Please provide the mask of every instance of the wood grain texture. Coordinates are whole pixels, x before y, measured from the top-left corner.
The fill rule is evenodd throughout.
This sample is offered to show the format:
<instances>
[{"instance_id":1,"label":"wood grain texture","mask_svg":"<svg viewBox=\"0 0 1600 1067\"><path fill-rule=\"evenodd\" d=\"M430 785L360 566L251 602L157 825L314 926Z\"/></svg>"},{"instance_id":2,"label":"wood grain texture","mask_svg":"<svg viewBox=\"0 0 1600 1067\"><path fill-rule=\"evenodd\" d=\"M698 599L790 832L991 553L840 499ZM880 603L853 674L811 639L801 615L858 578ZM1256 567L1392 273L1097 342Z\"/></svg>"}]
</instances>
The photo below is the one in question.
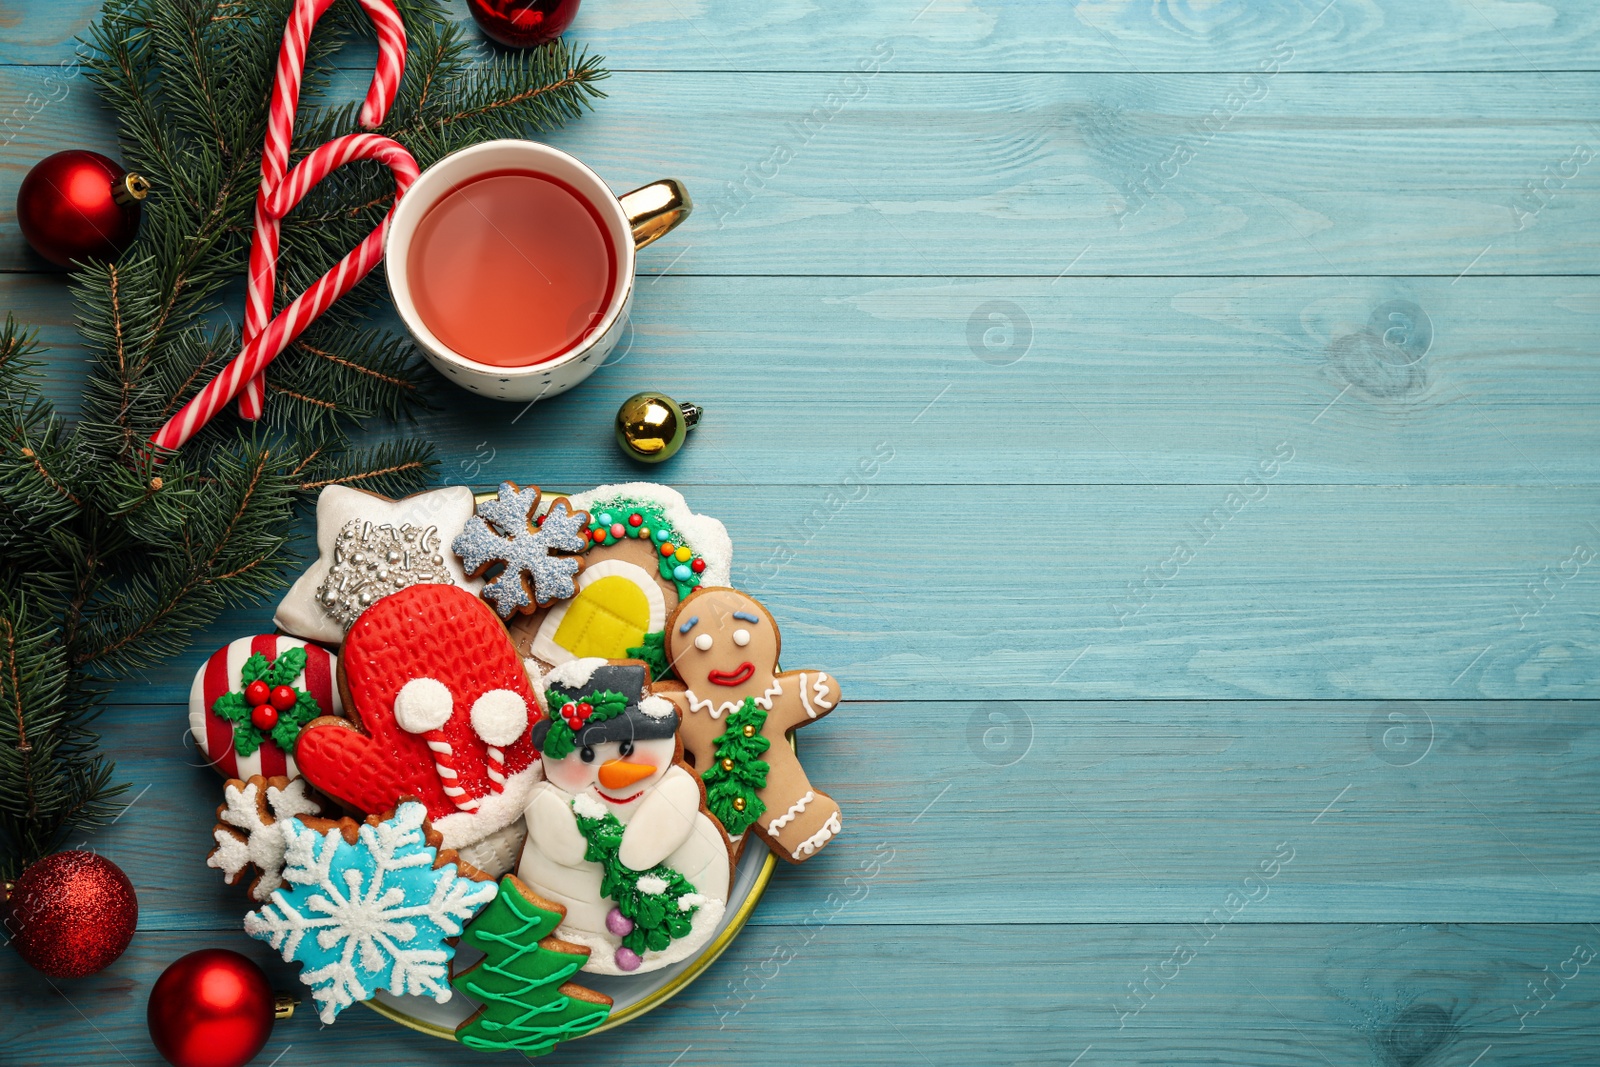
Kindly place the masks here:
<instances>
[{"instance_id":1,"label":"wood grain texture","mask_svg":"<svg viewBox=\"0 0 1600 1067\"><path fill-rule=\"evenodd\" d=\"M1593 609L1596 566L1580 562L1600 544L1591 490L1558 486L1372 487L1281 485L1242 480L1234 485L1171 486L881 485L866 481L777 488L756 482L685 487L692 507L723 519L736 538L733 582L767 602L783 626L785 665L824 667L847 681L846 699L1025 700L1056 699L1592 699L1600 695L1600 633ZM127 701L185 700L194 669L231 636L270 630L271 605L226 614L187 654L150 671ZM977 564L924 538L888 535L926 517L947 523L970 513L992 523ZM533 452L500 453L484 473L522 481L540 469ZM842 479L849 469L818 473Z\"/></svg>"},{"instance_id":2,"label":"wood grain texture","mask_svg":"<svg viewBox=\"0 0 1600 1067\"><path fill-rule=\"evenodd\" d=\"M789 0L753 5L733 0L619 0L583 8L569 33L605 55L616 69L673 69L749 71L846 70L881 41L890 42L903 69L922 71L1228 71L1253 69L1262 55L1287 42L1299 69L1352 71L1549 70L1594 69L1600 17L1584 0L1480 0L1436 4L1310 0L1223 0L1213 3L1174 4L1129 0L1064 3L1054 0L894 0L870 4ZM11 1L0 7L0 63L56 63L89 24L97 8L95 0ZM451 0L456 17L467 18L466 0Z\"/></svg>"},{"instance_id":3,"label":"wood grain texture","mask_svg":"<svg viewBox=\"0 0 1600 1067\"><path fill-rule=\"evenodd\" d=\"M1599 144L1600 91L1589 74L1157 75L983 74L941 77L884 71L850 91L839 74L620 73L607 82L606 121L583 122L548 137L590 164L620 191L669 175L684 181L698 203L694 222L645 257L660 269L716 275L1035 275L1420 275L1590 273L1590 250L1569 236L1600 216L1600 192L1589 176ZM9 180L19 180L26 161L64 145L60 130L104 130L103 115L91 122L92 95L80 77L15 132L0 197L0 269L36 268L40 262L16 242ZM0 67L0 115L21 108L43 89L43 68ZM349 71L340 84L352 93L365 84L366 73Z\"/></svg>"},{"instance_id":4,"label":"wood grain texture","mask_svg":"<svg viewBox=\"0 0 1600 1067\"><path fill-rule=\"evenodd\" d=\"M1518 483L1594 486L1600 428L1590 416L1600 397L1589 338L1600 309L1600 280L1588 278L1344 279L1023 279L765 278L740 281L672 273L643 283L628 332L606 366L582 388L536 407L472 399L435 380L436 410L406 429L437 442L451 479L510 476L572 487L634 477L636 469L602 443L605 424L624 396L653 387L701 404L709 414L671 470L679 485L712 484L738 478L804 486L847 476L883 440L895 453L871 480L886 484L1232 484L1286 439L1297 449L1275 484L1459 485ZM54 275L0 274L0 303L37 328L58 368L81 356L62 277ZM1422 310L1432 342L1420 356L1382 344L1372 321L1403 302ZM77 404L76 378L56 373L45 381L46 393L69 409Z\"/></svg>"},{"instance_id":5,"label":"wood grain texture","mask_svg":"<svg viewBox=\"0 0 1600 1067\"><path fill-rule=\"evenodd\" d=\"M1257 897L1237 922L1580 921L1600 908L1592 851L1600 799L1600 704L1589 702L988 701L850 702L799 739L805 765L842 806L847 833L814 860L780 872L752 921L758 925L800 924L838 885L848 884L853 903L839 923L947 923L952 898L982 903L968 923L1201 922L1235 892ZM143 929L206 931L237 924L248 901L206 866L220 780L184 737L184 706L114 707L103 719L105 741L138 802L89 845L117 858L140 888ZM892 758L912 737L925 739L916 759ZM877 862L870 895L857 898L860 873ZM1281 850L1278 873L1263 880L1261 863Z\"/></svg>"},{"instance_id":6,"label":"wood grain texture","mask_svg":"<svg viewBox=\"0 0 1600 1067\"><path fill-rule=\"evenodd\" d=\"M562 1047L539 1062L555 1066L596 1062L796 1065L1071 1064L1195 1065L1223 1063L1245 1067L1324 1067L1328 1064L1468 1064L1490 1045L1495 1063L1549 1067L1586 1063L1592 1052L1600 988L1590 966L1545 1001L1531 1000L1526 986L1556 972L1578 946L1600 951L1600 939L1589 925L1412 926L1235 924L1213 934L1161 925L1081 926L845 926L820 921L810 926L751 930L697 983L641 1023ZM0 1033L0 1056L6 1063L111 1062L160 1067L144 1033L145 988L126 973L154 973L170 959L197 947L238 944L225 937L142 932L117 970L59 988L31 979L13 955L0 958L0 974L19 1022ZM326 1029L305 1008L277 1028L258 1061L321 1067L367 1064L474 1065L500 1061L405 1030L355 1006ZM256 944L245 948L287 988L292 974ZM1169 962L1180 945L1193 954L1181 967ZM1142 1011L1132 991L1146 988Z\"/></svg>"}]
</instances>

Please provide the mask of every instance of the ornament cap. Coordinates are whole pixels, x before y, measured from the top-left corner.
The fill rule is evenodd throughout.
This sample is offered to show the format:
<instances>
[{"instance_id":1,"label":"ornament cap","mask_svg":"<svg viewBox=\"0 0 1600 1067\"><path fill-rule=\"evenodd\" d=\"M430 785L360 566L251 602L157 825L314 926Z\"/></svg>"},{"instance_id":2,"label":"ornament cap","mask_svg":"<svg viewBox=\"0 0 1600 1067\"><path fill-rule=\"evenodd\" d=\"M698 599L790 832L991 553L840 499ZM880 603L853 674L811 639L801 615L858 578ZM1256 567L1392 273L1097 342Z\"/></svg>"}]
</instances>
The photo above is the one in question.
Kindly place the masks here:
<instances>
[{"instance_id":1,"label":"ornament cap","mask_svg":"<svg viewBox=\"0 0 1600 1067\"><path fill-rule=\"evenodd\" d=\"M274 1020L282 1020L291 1018L300 1002L300 998L290 993L276 993L274 997Z\"/></svg>"},{"instance_id":2,"label":"ornament cap","mask_svg":"<svg viewBox=\"0 0 1600 1067\"><path fill-rule=\"evenodd\" d=\"M151 183L141 175L129 171L112 184L112 198L118 205L125 205L146 199L151 189Z\"/></svg>"}]
</instances>

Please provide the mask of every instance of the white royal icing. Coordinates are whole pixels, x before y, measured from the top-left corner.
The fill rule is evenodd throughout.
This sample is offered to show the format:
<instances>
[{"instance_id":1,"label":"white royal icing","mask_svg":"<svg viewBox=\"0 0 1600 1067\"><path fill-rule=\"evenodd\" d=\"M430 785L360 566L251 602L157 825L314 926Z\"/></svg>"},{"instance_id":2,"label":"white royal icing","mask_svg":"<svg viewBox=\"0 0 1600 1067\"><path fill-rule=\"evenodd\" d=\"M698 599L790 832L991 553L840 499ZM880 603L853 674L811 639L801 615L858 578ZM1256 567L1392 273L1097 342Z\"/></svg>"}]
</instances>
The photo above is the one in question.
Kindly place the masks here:
<instances>
[{"instance_id":1,"label":"white royal icing","mask_svg":"<svg viewBox=\"0 0 1600 1067\"><path fill-rule=\"evenodd\" d=\"M660 508L665 516L706 564L706 569L700 576L700 586L726 586L731 584L732 542L723 524L716 519L693 512L679 492L666 486L647 482L631 482L605 485L570 497L573 507L588 510L590 506L621 498L652 504Z\"/></svg>"},{"instance_id":2,"label":"white royal icing","mask_svg":"<svg viewBox=\"0 0 1600 1067\"><path fill-rule=\"evenodd\" d=\"M689 702L691 712L707 711L713 720L718 720L724 715L737 710L743 704L743 697L738 701L726 701L718 706L713 700L699 698L693 690L685 689L685 695ZM775 677L772 684L762 696L754 698L755 705L771 712L773 698L783 693L781 682Z\"/></svg>"},{"instance_id":3,"label":"white royal icing","mask_svg":"<svg viewBox=\"0 0 1600 1067\"><path fill-rule=\"evenodd\" d=\"M835 811L821 829L797 847L792 853L792 857L797 860L804 856L809 856L824 845L830 838L841 831L841 821L839 813Z\"/></svg>"},{"instance_id":4,"label":"white royal icing","mask_svg":"<svg viewBox=\"0 0 1600 1067\"><path fill-rule=\"evenodd\" d=\"M468 577L449 546L475 512L473 492L465 486L453 486L419 494L396 501L337 484L323 489L316 506L318 558L298 579L278 607L273 620L280 629L299 637L333 643L342 642L346 629L317 598L317 591L329 574L341 530L354 519L376 527L409 525L423 529L436 528L443 566L456 585L477 594L484 582Z\"/></svg>"},{"instance_id":5,"label":"white royal icing","mask_svg":"<svg viewBox=\"0 0 1600 1067\"><path fill-rule=\"evenodd\" d=\"M800 798L782 815L773 819L768 825L768 831L775 834L801 814L815 797L815 793L809 790Z\"/></svg>"}]
</instances>

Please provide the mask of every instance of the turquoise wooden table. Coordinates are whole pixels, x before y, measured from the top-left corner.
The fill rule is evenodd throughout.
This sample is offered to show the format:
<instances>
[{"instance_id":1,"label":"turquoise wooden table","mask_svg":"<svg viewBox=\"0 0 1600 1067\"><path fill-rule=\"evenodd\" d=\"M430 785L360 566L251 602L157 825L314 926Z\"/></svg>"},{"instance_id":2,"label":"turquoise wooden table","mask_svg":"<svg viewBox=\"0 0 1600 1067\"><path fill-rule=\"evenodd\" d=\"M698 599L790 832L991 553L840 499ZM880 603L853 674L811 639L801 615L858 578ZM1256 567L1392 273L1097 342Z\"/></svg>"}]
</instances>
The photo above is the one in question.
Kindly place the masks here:
<instances>
[{"instance_id":1,"label":"turquoise wooden table","mask_svg":"<svg viewBox=\"0 0 1600 1067\"><path fill-rule=\"evenodd\" d=\"M1600 10L1586 0L881 0L873 3L587 0L573 31L616 70L596 114L552 137L623 190L664 175L683 179L698 203L692 220L648 251L627 347L585 386L529 412L451 392L412 431L440 442L446 480L486 486L504 476L572 489L638 476L607 440L621 398L650 386L708 409L691 445L660 472L736 537L735 583L759 593L785 625L785 658L843 678L848 704L805 736L808 762L844 805L846 836L811 864L780 871L747 932L696 985L646 1019L555 1053L549 1063L1457 1065L1593 1063L1600 1041L1600 793L1600 364ZM141 895L140 931L126 957L99 977L54 987L0 954L0 1062L157 1064L142 1023L150 982L178 954L212 944L269 956L237 930L242 899L204 866L217 782L184 747L182 702L195 667L222 640L269 624L268 606L226 617L187 654L119 689L102 725L135 803L91 843L126 867ZM22 245L11 207L25 168L50 150L109 145L112 127L83 83L43 110L26 105L97 11L94 0L0 2L0 114L13 114L0 155L0 300L53 345L51 391L71 399L80 380L67 284ZM356 1009L325 1030L307 1013L279 1026L259 1062L294 1066L489 1062Z\"/></svg>"}]
</instances>

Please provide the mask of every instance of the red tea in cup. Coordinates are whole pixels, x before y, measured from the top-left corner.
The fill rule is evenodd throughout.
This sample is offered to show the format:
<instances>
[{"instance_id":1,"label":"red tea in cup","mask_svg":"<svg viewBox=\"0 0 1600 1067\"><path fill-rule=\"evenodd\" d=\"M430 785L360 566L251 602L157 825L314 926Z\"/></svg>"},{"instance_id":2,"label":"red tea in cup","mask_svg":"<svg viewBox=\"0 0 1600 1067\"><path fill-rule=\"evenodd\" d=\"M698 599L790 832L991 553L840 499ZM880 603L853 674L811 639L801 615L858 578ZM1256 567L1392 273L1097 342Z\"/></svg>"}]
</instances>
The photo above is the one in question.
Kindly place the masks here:
<instances>
[{"instance_id":1,"label":"red tea in cup","mask_svg":"<svg viewBox=\"0 0 1600 1067\"><path fill-rule=\"evenodd\" d=\"M598 210L573 187L551 176L530 171L500 171L472 177L440 197L417 224L406 259L412 298L419 316L441 343L470 360L496 367L527 367L554 359L581 342L600 321L612 299L617 279L616 254Z\"/></svg>"}]
</instances>

